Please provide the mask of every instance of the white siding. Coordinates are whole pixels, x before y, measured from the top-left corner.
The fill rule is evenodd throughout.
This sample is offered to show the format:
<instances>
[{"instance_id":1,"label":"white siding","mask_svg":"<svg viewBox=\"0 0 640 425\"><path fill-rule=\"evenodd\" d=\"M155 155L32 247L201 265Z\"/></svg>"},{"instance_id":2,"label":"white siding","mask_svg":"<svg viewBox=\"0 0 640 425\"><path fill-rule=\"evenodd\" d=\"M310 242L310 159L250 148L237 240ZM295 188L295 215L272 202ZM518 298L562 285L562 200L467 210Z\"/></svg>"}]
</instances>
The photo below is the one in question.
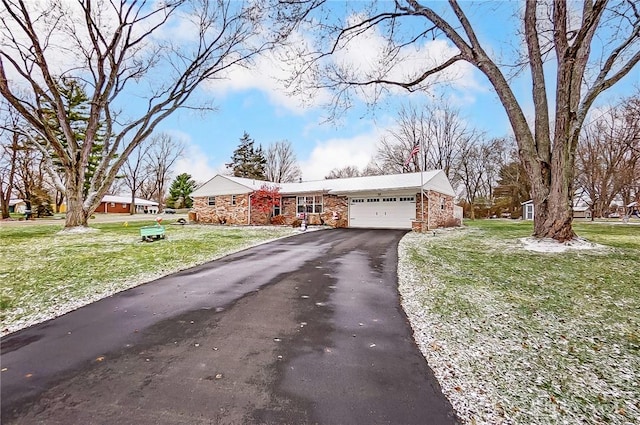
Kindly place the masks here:
<instances>
[{"instance_id":1,"label":"white siding","mask_svg":"<svg viewBox=\"0 0 640 425\"><path fill-rule=\"evenodd\" d=\"M235 182L224 176L220 175L216 175L216 176L190 194L191 198L206 196L233 195L252 193L254 189Z\"/></svg>"}]
</instances>

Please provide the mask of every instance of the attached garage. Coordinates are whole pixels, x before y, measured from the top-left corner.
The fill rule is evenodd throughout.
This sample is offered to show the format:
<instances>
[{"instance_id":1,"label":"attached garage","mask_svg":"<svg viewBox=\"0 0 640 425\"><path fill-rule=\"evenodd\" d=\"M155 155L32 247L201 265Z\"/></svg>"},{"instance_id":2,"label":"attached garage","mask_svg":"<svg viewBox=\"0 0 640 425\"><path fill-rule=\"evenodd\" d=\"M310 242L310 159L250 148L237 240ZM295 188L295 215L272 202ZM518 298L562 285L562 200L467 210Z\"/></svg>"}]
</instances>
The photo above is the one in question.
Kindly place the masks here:
<instances>
[{"instance_id":1,"label":"attached garage","mask_svg":"<svg viewBox=\"0 0 640 425\"><path fill-rule=\"evenodd\" d=\"M416 200L415 196L382 195L384 196L356 197L349 198L349 227L364 228L412 229L412 222L416 217Z\"/></svg>"}]
</instances>

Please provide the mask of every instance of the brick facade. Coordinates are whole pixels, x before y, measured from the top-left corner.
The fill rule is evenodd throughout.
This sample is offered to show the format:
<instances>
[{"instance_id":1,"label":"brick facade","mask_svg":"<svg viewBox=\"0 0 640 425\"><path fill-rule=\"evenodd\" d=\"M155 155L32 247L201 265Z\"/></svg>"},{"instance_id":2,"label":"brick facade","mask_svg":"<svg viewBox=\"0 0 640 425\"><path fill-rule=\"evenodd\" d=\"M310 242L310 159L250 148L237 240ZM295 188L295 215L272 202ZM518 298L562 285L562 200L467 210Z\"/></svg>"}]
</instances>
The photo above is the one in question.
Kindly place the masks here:
<instances>
[{"instance_id":1,"label":"brick facade","mask_svg":"<svg viewBox=\"0 0 640 425\"><path fill-rule=\"evenodd\" d=\"M348 199L343 196L329 195L323 194L323 213L311 213L307 214L307 220L309 225L319 225L323 224L335 227L346 227L346 220L348 212ZM298 219L297 210L297 196L286 196L282 198L282 206L281 213L285 218L285 223L290 225ZM334 218L334 211L337 215L337 218Z\"/></svg>"},{"instance_id":2,"label":"brick facade","mask_svg":"<svg viewBox=\"0 0 640 425\"><path fill-rule=\"evenodd\" d=\"M194 198L192 208L195 213L195 220L200 223L217 224L228 224L245 225L249 224L249 214L248 201L249 195L225 195L215 196L215 205L209 205L209 197L202 197ZM235 204L234 206L232 196L235 196ZM254 221L252 216L252 222Z\"/></svg>"},{"instance_id":3,"label":"brick facade","mask_svg":"<svg viewBox=\"0 0 640 425\"><path fill-rule=\"evenodd\" d=\"M268 223L268 212L260 211L252 205L249 215L249 195L235 195L235 205L232 205L232 195L215 196L215 206L208 205L208 197L194 198L193 209L196 222L217 224L256 225L263 225ZM439 227L452 226L454 219L454 200L452 196L445 195L432 191L427 191L424 195L425 206L424 213L424 223L421 222L421 202L420 193L416 193L416 220L412 225L413 231L425 231ZM309 225L328 225L334 227L347 227L349 202L346 196L329 195L323 194L323 213L307 213L307 220ZM284 223L290 225L297 220L297 197L284 195L281 200L281 214L284 218Z\"/></svg>"},{"instance_id":4,"label":"brick facade","mask_svg":"<svg viewBox=\"0 0 640 425\"><path fill-rule=\"evenodd\" d=\"M416 194L416 220L412 225L412 229L419 232L442 227L449 227L453 226L455 221L454 216L454 198L434 191L426 191L421 199L420 193ZM425 201L424 214L424 221L421 220L422 216L422 201Z\"/></svg>"},{"instance_id":5,"label":"brick facade","mask_svg":"<svg viewBox=\"0 0 640 425\"><path fill-rule=\"evenodd\" d=\"M95 211L97 213L130 213L130 203L103 202L102 201L98 207Z\"/></svg>"}]
</instances>

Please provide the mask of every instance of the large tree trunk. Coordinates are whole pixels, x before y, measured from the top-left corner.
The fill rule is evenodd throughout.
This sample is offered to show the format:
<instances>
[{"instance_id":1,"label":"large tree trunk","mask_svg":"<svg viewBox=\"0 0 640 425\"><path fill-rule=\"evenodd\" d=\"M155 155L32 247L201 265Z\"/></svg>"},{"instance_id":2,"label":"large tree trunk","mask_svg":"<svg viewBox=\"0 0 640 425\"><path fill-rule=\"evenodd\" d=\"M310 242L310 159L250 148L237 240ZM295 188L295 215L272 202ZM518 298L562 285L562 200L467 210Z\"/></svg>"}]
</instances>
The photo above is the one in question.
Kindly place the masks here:
<instances>
[{"instance_id":1,"label":"large tree trunk","mask_svg":"<svg viewBox=\"0 0 640 425\"><path fill-rule=\"evenodd\" d=\"M567 188L568 184L562 178L558 181L552 181L551 189L546 196L540 193L536 193L532 190L532 197L534 205L534 231L533 236L539 238L551 238L563 242L573 239L576 236L572 228L573 213L571 204L571 200Z\"/></svg>"},{"instance_id":2,"label":"large tree trunk","mask_svg":"<svg viewBox=\"0 0 640 425\"><path fill-rule=\"evenodd\" d=\"M88 227L88 220L90 215L83 207L82 199L75 196L71 197L68 193L67 202L67 208L65 224L65 228L82 227Z\"/></svg>"},{"instance_id":3,"label":"large tree trunk","mask_svg":"<svg viewBox=\"0 0 640 425\"><path fill-rule=\"evenodd\" d=\"M65 223L65 228L82 227L88 227L88 220L93 211L84 207L83 184L84 178L83 174L80 179L74 179L72 174L67 180L67 189L66 191L67 207Z\"/></svg>"},{"instance_id":4,"label":"large tree trunk","mask_svg":"<svg viewBox=\"0 0 640 425\"><path fill-rule=\"evenodd\" d=\"M553 151L550 159L551 164L544 161L537 161L537 168L528 170L528 175L531 176L531 193L534 206L534 231L533 236L537 238L551 238L563 243L576 237L572 228L573 212L573 198L574 158L571 152L572 138L561 129L565 127L557 124L556 132L562 135L556 137L553 144ZM556 124L560 121L567 123L572 122L568 113L565 117L556 117ZM536 163L530 158L526 158L530 161L522 161L526 164Z\"/></svg>"}]
</instances>

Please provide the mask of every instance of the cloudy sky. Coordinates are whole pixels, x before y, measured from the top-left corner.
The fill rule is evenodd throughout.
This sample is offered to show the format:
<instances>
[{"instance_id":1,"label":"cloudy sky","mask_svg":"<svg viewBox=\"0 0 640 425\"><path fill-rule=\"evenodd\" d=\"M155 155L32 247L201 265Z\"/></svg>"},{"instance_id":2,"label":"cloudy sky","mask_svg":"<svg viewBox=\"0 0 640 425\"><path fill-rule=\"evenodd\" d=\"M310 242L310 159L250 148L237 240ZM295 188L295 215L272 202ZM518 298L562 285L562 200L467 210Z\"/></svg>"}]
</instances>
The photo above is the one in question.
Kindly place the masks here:
<instances>
[{"instance_id":1,"label":"cloudy sky","mask_svg":"<svg viewBox=\"0 0 640 425\"><path fill-rule=\"evenodd\" d=\"M457 65L447 72L448 83L439 85L437 91L425 93L411 93L395 88L373 108L367 106L361 97L355 96L354 106L340 114L340 120L327 120L327 109L323 106L331 94L322 91L312 96L287 96L280 80L288 75L286 67L271 56L259 58L254 68L236 70L228 74L227 78L208 85L205 92L214 99L217 111L205 115L184 111L175 114L161 126L161 130L168 132L183 140L187 146L186 154L178 163L177 172L189 172L198 181L206 181L217 173L229 172L224 168L245 131L264 148L274 142L288 139L293 145L305 180L323 179L333 168L354 165L363 169L374 154L379 140L392 125L399 107L404 104L422 105L429 102L441 102L445 100L460 110L463 118L489 135L497 137L508 135L510 130L506 117L495 95L482 75L466 64ZM370 31L355 39L348 48L331 58L337 63L346 63L363 74L372 69L386 41L378 31ZM400 76L411 70L420 71L426 64L438 62L455 54L456 49L443 40L430 40L413 45L403 57L402 66L390 71L389 76ZM479 19L479 32L484 33L494 25ZM297 34L300 43L308 42L309 34ZM489 43L492 48L501 49L503 40ZM511 16L513 10L506 8L500 12L505 16ZM504 28L500 31L492 29L487 36L498 35ZM487 17L497 11L493 8L484 12ZM345 21L354 17L340 16Z\"/></svg>"},{"instance_id":2,"label":"cloudy sky","mask_svg":"<svg viewBox=\"0 0 640 425\"><path fill-rule=\"evenodd\" d=\"M380 139L394 124L394 120L400 107L409 104L416 106L445 102L459 110L462 118L489 138L509 136L511 132L503 107L485 77L469 65L460 62L439 77L441 81L430 91L411 93L393 88L373 108L366 104L367 90L355 96L352 107L340 113L338 119L329 120L324 105L332 94L325 91L289 96L281 82L288 74L288 66L273 54L257 58L255 65L249 69L233 69L225 77L202 87L197 97L213 103L217 111L205 113L187 109L176 112L162 123L156 130L166 132L183 141L186 147L184 157L179 160L175 173L188 172L201 183L220 173L229 172L225 168L245 131L265 149L273 142L287 140L292 143L305 180L323 179L333 168L349 166L365 167L374 154ZM461 2L485 49L500 62L512 60L522 44L518 34L521 21L517 17L521 2L490 1L477 3ZM430 64L440 63L458 51L448 42L428 37L413 43L401 52L399 66L388 68L386 76L390 78L422 73ZM347 65L357 73L364 74L374 69L386 42L378 30L370 30L352 40L351 44L330 58L333 63ZM511 86L520 100L525 114L531 116L530 84L526 68L510 77ZM354 22L359 18L353 11L347 12L346 7L358 8L368 3L353 1L345 2L329 1L329 18L341 23ZM640 87L640 73L635 69L614 89L599 98L601 103L614 102L622 93L629 94L633 87ZM295 45L303 46L310 42L314 35L301 31L295 34ZM168 37L179 40L190 35L189 28L174 28ZM424 30L425 20L413 20L405 30ZM431 2L437 8L447 8L446 2ZM393 2L379 2L386 7Z\"/></svg>"}]
</instances>

